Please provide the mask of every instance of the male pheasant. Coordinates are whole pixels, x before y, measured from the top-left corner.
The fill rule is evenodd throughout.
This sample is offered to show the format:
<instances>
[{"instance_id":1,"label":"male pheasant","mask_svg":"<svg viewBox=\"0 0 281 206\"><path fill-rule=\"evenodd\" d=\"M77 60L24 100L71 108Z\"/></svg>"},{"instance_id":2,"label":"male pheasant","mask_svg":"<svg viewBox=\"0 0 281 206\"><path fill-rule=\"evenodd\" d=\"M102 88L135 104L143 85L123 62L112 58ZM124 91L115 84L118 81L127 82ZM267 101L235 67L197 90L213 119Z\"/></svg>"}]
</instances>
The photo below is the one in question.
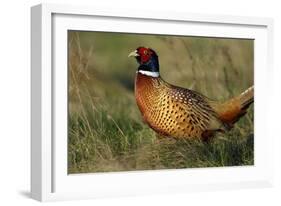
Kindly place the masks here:
<instances>
[{"instance_id":1,"label":"male pheasant","mask_svg":"<svg viewBox=\"0 0 281 206\"><path fill-rule=\"evenodd\" d=\"M207 140L214 135L217 131L223 132L229 130L246 112L248 107L254 100L254 90L253 86L248 89L236 97L222 103L214 101L193 90L187 89L172 85L166 82L160 77L158 57L155 51L149 48L140 47L129 54L129 57L134 56L139 64L135 79L135 95L136 101L145 122L154 130L161 135L176 138L199 138L203 140Z\"/></svg>"}]
</instances>

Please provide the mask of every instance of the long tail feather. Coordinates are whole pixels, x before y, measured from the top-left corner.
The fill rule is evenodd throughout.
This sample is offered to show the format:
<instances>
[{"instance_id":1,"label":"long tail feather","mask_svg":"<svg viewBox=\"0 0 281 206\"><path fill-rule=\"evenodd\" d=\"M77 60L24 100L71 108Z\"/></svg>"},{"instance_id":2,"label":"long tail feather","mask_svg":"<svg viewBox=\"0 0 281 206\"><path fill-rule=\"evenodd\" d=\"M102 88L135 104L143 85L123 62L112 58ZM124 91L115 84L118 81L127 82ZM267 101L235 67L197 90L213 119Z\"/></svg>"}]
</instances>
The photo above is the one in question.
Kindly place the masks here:
<instances>
[{"instance_id":1,"label":"long tail feather","mask_svg":"<svg viewBox=\"0 0 281 206\"><path fill-rule=\"evenodd\" d=\"M252 86L246 90L242 93L241 93L239 97L241 105L241 107L243 110L248 108L251 103L253 103L254 99L254 86Z\"/></svg>"},{"instance_id":2,"label":"long tail feather","mask_svg":"<svg viewBox=\"0 0 281 206\"><path fill-rule=\"evenodd\" d=\"M215 111L217 112L219 117L222 121L222 122L227 124L232 125L236 122L243 116L246 114L247 110L248 107L253 103L254 99L254 87L252 86L239 95L233 98L232 98L221 104L216 104L214 107Z\"/></svg>"}]
</instances>

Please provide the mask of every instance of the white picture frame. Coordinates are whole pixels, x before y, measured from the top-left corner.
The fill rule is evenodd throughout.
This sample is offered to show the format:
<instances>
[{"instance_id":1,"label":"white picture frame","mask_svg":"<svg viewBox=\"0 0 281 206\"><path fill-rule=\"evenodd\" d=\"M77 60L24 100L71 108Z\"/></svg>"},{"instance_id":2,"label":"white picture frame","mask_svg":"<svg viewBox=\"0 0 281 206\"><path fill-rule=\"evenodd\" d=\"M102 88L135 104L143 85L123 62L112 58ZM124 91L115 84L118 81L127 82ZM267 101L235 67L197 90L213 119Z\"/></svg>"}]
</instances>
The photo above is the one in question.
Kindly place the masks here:
<instances>
[{"instance_id":1,"label":"white picture frame","mask_svg":"<svg viewBox=\"0 0 281 206\"><path fill-rule=\"evenodd\" d=\"M270 131L267 110L271 103L264 95L271 95L266 91L270 91L273 66L272 67L273 23L272 19L252 17L242 17L180 13L163 13L146 11L118 10L107 8L97 8L78 6L47 4L43 4L32 7L31 12L31 46L32 52L31 69L32 73L31 80L31 107L32 111L31 120L32 125L31 132L31 197L37 200L44 201L78 199L127 195L162 193L234 189L256 187L268 187L273 185L273 135ZM151 171L125 172L95 174L67 175L67 140L65 135L67 128L66 120L67 114L67 77L65 68L67 68L67 44L66 37L68 29L124 32L162 34L169 34L218 37L247 38L255 38L255 166L238 167L191 169ZM146 31L140 26L146 24Z\"/></svg>"}]
</instances>

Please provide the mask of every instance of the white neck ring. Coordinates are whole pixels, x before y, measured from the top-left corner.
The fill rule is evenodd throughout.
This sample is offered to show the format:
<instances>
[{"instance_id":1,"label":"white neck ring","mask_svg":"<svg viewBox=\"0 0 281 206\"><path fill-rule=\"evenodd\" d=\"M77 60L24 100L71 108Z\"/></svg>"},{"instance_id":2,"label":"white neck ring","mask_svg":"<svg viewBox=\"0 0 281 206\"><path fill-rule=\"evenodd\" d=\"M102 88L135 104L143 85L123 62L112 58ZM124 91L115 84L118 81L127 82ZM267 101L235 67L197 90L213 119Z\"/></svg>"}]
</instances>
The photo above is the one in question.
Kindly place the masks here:
<instances>
[{"instance_id":1,"label":"white neck ring","mask_svg":"<svg viewBox=\"0 0 281 206\"><path fill-rule=\"evenodd\" d=\"M160 76L159 72L155 72L140 70L137 71L137 72L147 76L154 77L159 77Z\"/></svg>"}]
</instances>

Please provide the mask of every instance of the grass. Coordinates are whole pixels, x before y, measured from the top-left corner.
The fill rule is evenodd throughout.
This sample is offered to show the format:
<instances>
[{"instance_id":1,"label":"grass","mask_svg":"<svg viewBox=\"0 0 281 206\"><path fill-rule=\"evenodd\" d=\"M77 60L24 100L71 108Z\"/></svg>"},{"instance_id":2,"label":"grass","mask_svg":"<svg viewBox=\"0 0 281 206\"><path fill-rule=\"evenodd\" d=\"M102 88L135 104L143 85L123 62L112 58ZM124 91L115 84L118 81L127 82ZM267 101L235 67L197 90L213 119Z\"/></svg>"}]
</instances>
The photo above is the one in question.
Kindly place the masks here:
<instances>
[{"instance_id":1,"label":"grass","mask_svg":"<svg viewBox=\"0 0 281 206\"><path fill-rule=\"evenodd\" d=\"M173 84L194 89L213 99L224 100L238 94L253 84L253 40L246 40L182 37L171 37L147 35L116 34L96 32L69 32L69 108L68 131L68 173L105 172L139 170L211 167L254 165L253 106L249 110L248 114L240 120L231 131L225 134L218 134L214 140L209 143L192 140L173 140L165 138L159 138L156 133L143 123L134 98L133 86L134 76L137 66L134 60L127 58L128 53L141 45L148 45L159 53L161 74L164 79Z\"/></svg>"}]
</instances>

